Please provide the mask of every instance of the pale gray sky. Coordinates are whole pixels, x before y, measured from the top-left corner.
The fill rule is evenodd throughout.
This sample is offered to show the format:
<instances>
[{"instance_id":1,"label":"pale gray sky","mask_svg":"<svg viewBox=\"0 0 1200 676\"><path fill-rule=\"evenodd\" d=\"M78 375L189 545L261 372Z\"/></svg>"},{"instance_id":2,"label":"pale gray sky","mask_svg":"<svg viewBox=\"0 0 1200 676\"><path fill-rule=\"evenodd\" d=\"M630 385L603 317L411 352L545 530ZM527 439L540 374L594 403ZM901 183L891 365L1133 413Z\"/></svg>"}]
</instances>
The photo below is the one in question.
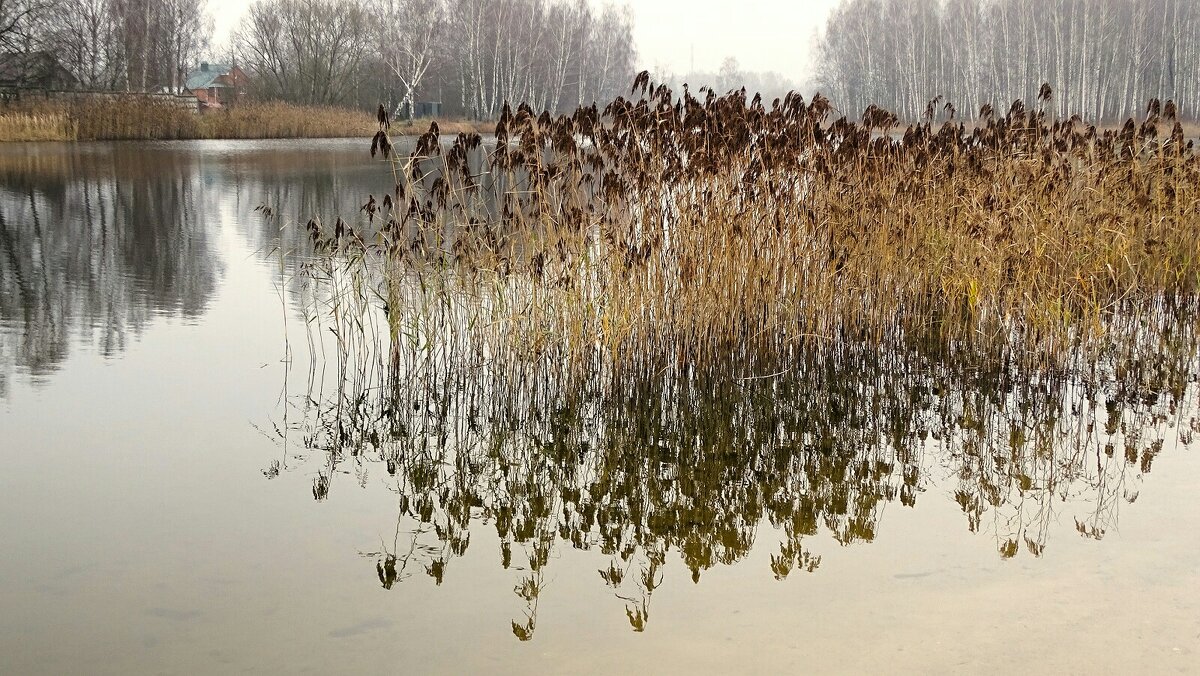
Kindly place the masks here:
<instances>
[{"instance_id":1,"label":"pale gray sky","mask_svg":"<svg viewBox=\"0 0 1200 676\"><path fill-rule=\"evenodd\" d=\"M635 15L635 38L643 68L655 70L657 66L683 75L690 70L693 57L696 70L716 71L727 56L734 56L744 70L777 72L799 83L812 75L811 51L815 32L823 25L836 0L631 0L629 4Z\"/></svg>"},{"instance_id":2,"label":"pale gray sky","mask_svg":"<svg viewBox=\"0 0 1200 676\"><path fill-rule=\"evenodd\" d=\"M716 71L726 56L734 56L745 70L777 72L800 83L812 75L811 55L814 32L821 27L837 0L628 0L635 17L635 39L639 53L640 69L665 70L684 75L694 65L697 70ZM215 23L217 44L222 44L236 25L248 4L247 0L209 0Z\"/></svg>"}]
</instances>

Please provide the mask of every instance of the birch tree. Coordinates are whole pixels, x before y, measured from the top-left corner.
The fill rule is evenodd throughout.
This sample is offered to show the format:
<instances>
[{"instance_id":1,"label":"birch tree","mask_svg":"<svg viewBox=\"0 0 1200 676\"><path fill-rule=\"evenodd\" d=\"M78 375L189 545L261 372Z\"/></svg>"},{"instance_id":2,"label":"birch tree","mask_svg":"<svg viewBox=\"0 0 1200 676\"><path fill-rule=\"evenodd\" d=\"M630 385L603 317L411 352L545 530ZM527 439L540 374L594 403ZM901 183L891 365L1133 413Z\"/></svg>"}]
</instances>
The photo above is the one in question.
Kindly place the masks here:
<instances>
[{"instance_id":1,"label":"birch tree","mask_svg":"<svg viewBox=\"0 0 1200 676\"><path fill-rule=\"evenodd\" d=\"M820 84L840 107L852 113L876 103L912 121L920 117L926 102L941 94L962 110L976 110L984 103L1004 105L1019 99L1034 108L1040 83L1048 82L1055 94L1047 110L1063 116L1078 114L1088 119L1119 121L1144 110L1147 99L1175 100L1186 116L1200 112L1200 4L1192 0L844 0L831 14L817 46L817 71Z\"/></svg>"},{"instance_id":2,"label":"birch tree","mask_svg":"<svg viewBox=\"0 0 1200 676\"><path fill-rule=\"evenodd\" d=\"M438 60L447 56L446 45L448 21L447 16L448 12L444 0L385 0L381 9L382 13L380 51L389 70L399 81L403 89L402 97L394 110L397 115L402 113L412 119L414 112L415 93L433 64Z\"/></svg>"}]
</instances>

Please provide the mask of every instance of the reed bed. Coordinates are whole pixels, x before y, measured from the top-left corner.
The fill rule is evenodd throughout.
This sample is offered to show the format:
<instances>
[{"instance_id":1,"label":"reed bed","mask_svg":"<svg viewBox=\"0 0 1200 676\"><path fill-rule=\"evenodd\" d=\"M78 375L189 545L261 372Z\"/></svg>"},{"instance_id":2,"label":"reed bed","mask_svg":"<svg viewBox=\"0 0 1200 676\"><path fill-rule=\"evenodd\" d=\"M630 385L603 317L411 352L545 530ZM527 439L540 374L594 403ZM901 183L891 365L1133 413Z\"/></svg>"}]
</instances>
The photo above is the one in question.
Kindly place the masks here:
<instances>
[{"instance_id":1,"label":"reed bed","mask_svg":"<svg viewBox=\"0 0 1200 676\"><path fill-rule=\"evenodd\" d=\"M77 126L77 140L146 140L198 138L200 130L199 116L193 111L155 100L119 97L106 100L84 101L69 106L65 109Z\"/></svg>"},{"instance_id":2,"label":"reed bed","mask_svg":"<svg viewBox=\"0 0 1200 676\"><path fill-rule=\"evenodd\" d=\"M1066 364L1075 354L1114 350L1148 324L1196 320L1196 291L1200 281L1200 163L1170 106L1153 102L1145 119L1105 133L1077 119L1053 120L1017 101L1003 117L982 109L979 123L924 124L895 129L895 116L872 106L858 123L843 118L829 122L832 106L819 95L809 103L795 93L768 106L739 92L677 98L643 74L635 88L643 96L558 117L505 108L492 146L470 133L443 147L436 122L407 156L394 156L385 114L371 149L389 158L396 191L364 205L364 227L309 221L313 241L322 252L355 251L354 263L375 271L375 288L388 308L392 339L436 333L499 358L517 359L550 351L577 368L592 368L595 359L620 368L701 367L708 363L771 364L800 350L820 350L847 340L895 346L916 341L1026 362Z\"/></svg>"},{"instance_id":3,"label":"reed bed","mask_svg":"<svg viewBox=\"0 0 1200 676\"><path fill-rule=\"evenodd\" d=\"M370 116L360 111L334 107L314 106L299 106L282 103L260 103L229 108L200 115L201 138L245 139L260 138L302 138L363 137L371 132Z\"/></svg>"},{"instance_id":4,"label":"reed bed","mask_svg":"<svg viewBox=\"0 0 1200 676\"><path fill-rule=\"evenodd\" d=\"M438 123L440 135L475 134L491 134L495 127L495 121L467 120L439 120ZM388 132L390 136L422 136L428 131L430 120L395 120L390 122ZM373 118L371 133L376 133L375 121Z\"/></svg>"}]
</instances>

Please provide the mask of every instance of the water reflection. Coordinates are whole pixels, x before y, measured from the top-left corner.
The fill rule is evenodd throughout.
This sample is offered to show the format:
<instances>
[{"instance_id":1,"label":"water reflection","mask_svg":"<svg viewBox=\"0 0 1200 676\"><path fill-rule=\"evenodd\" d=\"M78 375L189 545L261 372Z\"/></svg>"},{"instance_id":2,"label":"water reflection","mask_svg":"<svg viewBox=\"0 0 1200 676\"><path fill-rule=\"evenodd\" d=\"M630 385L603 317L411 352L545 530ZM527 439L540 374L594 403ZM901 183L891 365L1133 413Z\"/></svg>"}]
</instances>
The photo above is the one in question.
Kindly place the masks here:
<instances>
[{"instance_id":1,"label":"water reflection","mask_svg":"<svg viewBox=\"0 0 1200 676\"><path fill-rule=\"evenodd\" d=\"M28 146L0 151L0 255L6 263L0 267L0 320L7 328L0 336L8 344L3 366L23 370L36 377L53 371L66 358L73 342L89 343L106 356L122 351L155 313L170 312L193 317L203 312L220 279L220 265L213 249L213 233L207 222L210 207L200 195L198 176L187 159L175 154L121 152L112 147Z\"/></svg>"},{"instance_id":2,"label":"water reflection","mask_svg":"<svg viewBox=\"0 0 1200 676\"><path fill-rule=\"evenodd\" d=\"M309 250L303 231L278 226L308 219L314 213L353 211L364 194L381 191L378 174L361 142L211 143L3 144L0 151L0 397L5 396L14 370L36 380L56 370L76 346L88 346L109 357L121 353L156 315L170 314L195 319L204 313L220 284L224 263L220 240L224 222L237 225L250 251L268 252L282 240L287 253L301 256ZM285 205L281 221L268 223L252 214L258 204ZM291 270L295 257L286 259Z\"/></svg>"},{"instance_id":3,"label":"water reflection","mask_svg":"<svg viewBox=\"0 0 1200 676\"><path fill-rule=\"evenodd\" d=\"M330 501L341 491L382 483L397 495L395 536L370 558L369 572L386 591L417 575L452 584L454 561L469 549L474 531L493 528L500 540L499 565L513 573L514 636L527 641L536 633L538 601L562 547L596 552L598 583L608 586L634 632L645 630L667 565L683 565L697 584L708 569L745 560L756 544L771 549L769 574L778 580L822 571L823 546L871 543L885 526L887 507L913 509L933 500L956 502L965 527L1005 558L1042 556L1058 523L1073 523L1081 536L1099 540L1115 528L1122 506L1134 502L1157 455L1178 442L1189 444L1198 428L1196 335L1188 322L1166 319L1164 332L1150 331L1155 348L1053 371L1025 371L1006 361L916 347L847 346L821 354L800 354L762 375L742 373L733 363L704 373L673 368L636 375L584 376L546 363L527 369L493 363L480 353L471 358L406 356L381 378L367 365L340 364L342 389L324 396L315 389L293 400L275 430L286 453L263 472L271 479L288 470L313 474L311 498Z\"/></svg>"}]
</instances>

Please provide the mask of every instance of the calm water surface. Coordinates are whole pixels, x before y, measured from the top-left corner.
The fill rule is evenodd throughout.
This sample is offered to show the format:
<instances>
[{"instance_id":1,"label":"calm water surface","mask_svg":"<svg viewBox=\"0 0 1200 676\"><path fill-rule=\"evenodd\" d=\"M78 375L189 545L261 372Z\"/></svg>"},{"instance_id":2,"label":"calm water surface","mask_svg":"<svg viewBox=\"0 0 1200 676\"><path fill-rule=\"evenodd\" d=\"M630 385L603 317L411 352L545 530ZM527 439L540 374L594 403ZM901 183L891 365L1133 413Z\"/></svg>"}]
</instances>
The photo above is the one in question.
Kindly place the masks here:
<instances>
[{"instance_id":1,"label":"calm water surface","mask_svg":"<svg viewBox=\"0 0 1200 676\"><path fill-rule=\"evenodd\" d=\"M1174 387L1087 400L1078 388L1006 383L932 363L876 363L884 376L805 376L632 391L623 408L552 411L536 430L471 430L487 449L445 453L445 435L433 428L404 429L410 452L398 466L381 455L332 453L328 440L344 413L326 408L335 372L312 357L294 270L305 253L303 233L266 222L254 207L275 205L288 222L356 213L366 194L387 192L390 177L358 141L0 145L0 673L261 672L584 672L865 671L1197 672L1200 668L1200 544L1195 366Z\"/></svg>"}]
</instances>

